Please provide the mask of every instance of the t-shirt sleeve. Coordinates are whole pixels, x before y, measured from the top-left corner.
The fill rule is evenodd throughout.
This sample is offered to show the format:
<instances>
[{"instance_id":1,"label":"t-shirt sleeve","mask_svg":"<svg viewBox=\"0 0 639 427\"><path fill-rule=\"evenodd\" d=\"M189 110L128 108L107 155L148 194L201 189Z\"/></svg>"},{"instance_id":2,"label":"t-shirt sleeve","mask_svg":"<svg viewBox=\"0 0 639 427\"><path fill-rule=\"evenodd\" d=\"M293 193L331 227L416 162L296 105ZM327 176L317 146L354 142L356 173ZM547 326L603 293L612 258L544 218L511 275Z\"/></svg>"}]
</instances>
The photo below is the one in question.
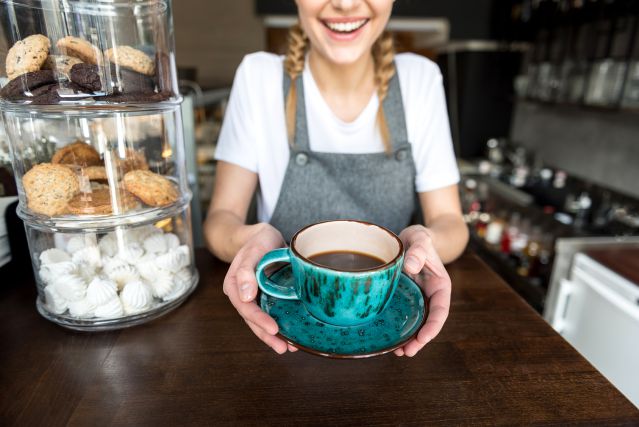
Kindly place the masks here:
<instances>
[{"instance_id":1,"label":"t-shirt sleeve","mask_svg":"<svg viewBox=\"0 0 639 427\"><path fill-rule=\"evenodd\" d=\"M411 93L413 105L412 117L413 135L414 140L412 141L413 155L416 167L416 192L426 192L446 187L458 183L460 178L453 147L442 77L439 71L434 64L429 64L431 68L427 71L433 76L429 79L424 80L428 83L423 85L423 89Z\"/></svg>"},{"instance_id":2,"label":"t-shirt sleeve","mask_svg":"<svg viewBox=\"0 0 639 427\"><path fill-rule=\"evenodd\" d=\"M253 172L258 172L258 162L256 144L258 140L254 134L256 127L254 123L254 115L250 97L252 93L249 89L250 77L250 65L245 58L238 68L236 72L226 112L217 145L215 159L235 164Z\"/></svg>"}]
</instances>

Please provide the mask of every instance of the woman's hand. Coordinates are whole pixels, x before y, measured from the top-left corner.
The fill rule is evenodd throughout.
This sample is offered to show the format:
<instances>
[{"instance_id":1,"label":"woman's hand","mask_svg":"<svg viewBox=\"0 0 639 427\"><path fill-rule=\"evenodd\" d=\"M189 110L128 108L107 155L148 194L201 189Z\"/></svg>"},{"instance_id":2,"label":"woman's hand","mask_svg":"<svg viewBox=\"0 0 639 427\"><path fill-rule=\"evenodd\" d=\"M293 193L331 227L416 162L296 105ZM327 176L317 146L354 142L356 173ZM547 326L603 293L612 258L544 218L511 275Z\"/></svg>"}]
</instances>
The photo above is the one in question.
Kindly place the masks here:
<instances>
[{"instance_id":1,"label":"woman's hand","mask_svg":"<svg viewBox=\"0 0 639 427\"><path fill-rule=\"evenodd\" d=\"M255 267L264 255L271 250L284 246L285 242L280 232L268 224L261 224L262 228L252 236L236 255L231 264L224 280L223 290L235 308L257 337L281 355L287 351L296 351L297 349L276 336L278 329L278 325L272 318L262 311L255 301L258 288L255 273Z\"/></svg>"},{"instance_id":2,"label":"woman's hand","mask_svg":"<svg viewBox=\"0 0 639 427\"><path fill-rule=\"evenodd\" d=\"M430 232L425 226L415 225L404 229L399 236L406 249L404 265L405 272L419 284L426 293L428 308L428 317L424 325L415 337L402 347L395 350L395 354L399 356L405 355L411 357L419 351L429 342L439 334L449 313L451 293L451 280L438 255L433 244Z\"/></svg>"}]
</instances>

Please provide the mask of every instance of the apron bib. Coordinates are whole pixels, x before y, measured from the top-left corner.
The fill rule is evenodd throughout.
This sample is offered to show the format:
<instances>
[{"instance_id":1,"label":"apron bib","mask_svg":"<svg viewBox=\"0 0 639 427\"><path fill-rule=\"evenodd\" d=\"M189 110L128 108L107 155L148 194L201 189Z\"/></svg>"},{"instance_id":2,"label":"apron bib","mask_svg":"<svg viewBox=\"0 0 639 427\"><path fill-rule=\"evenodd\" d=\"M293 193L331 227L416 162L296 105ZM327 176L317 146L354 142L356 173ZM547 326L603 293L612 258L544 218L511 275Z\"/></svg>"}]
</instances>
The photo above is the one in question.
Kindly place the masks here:
<instances>
[{"instance_id":1,"label":"apron bib","mask_svg":"<svg viewBox=\"0 0 639 427\"><path fill-rule=\"evenodd\" d=\"M297 106L294 144L290 148L290 156L281 190L270 223L282 233L286 241L290 242L293 235L304 226L321 221L340 219L356 219L378 224L398 233L410 223L416 204L415 180L416 172L410 144L407 139L406 124L398 75L396 72L389 84L389 93L382 104L391 136L392 153L367 153L363 154L314 152L310 150L305 107L303 79L297 78ZM291 82L289 76L284 72L284 96L288 94Z\"/></svg>"}]
</instances>

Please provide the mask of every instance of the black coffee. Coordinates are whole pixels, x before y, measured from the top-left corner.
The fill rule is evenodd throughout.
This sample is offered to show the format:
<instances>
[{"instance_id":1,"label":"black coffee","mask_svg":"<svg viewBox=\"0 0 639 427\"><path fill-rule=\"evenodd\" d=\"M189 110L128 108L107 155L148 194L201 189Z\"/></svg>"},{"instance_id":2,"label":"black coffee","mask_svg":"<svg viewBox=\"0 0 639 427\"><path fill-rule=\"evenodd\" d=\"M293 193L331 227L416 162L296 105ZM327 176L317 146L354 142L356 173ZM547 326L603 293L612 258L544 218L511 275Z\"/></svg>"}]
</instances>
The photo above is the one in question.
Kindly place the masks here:
<instances>
[{"instance_id":1,"label":"black coffee","mask_svg":"<svg viewBox=\"0 0 639 427\"><path fill-rule=\"evenodd\" d=\"M372 255L350 251L332 251L317 254L310 256L309 259L315 263L325 267L339 270L352 271L356 271L373 269L384 265L386 262Z\"/></svg>"}]
</instances>

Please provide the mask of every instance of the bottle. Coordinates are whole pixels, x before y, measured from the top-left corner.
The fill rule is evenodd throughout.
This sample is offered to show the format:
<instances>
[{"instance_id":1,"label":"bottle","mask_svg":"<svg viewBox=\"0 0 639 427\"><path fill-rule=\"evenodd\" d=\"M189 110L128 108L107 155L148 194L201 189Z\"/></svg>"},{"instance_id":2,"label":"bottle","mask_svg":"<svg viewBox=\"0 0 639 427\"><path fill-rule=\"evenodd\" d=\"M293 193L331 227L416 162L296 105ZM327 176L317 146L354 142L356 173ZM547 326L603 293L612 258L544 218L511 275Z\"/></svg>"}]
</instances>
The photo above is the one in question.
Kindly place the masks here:
<instances>
[{"instance_id":1,"label":"bottle","mask_svg":"<svg viewBox=\"0 0 639 427\"><path fill-rule=\"evenodd\" d=\"M539 255L541 248L541 239L542 235L540 227L536 226L531 230L530 238L526 247L524 250L525 262L519 265L518 274L525 277L537 277L539 268Z\"/></svg>"},{"instance_id":2,"label":"bottle","mask_svg":"<svg viewBox=\"0 0 639 427\"><path fill-rule=\"evenodd\" d=\"M503 218L506 216L501 212L497 215L493 215L491 220L486 230L485 239L488 244L494 247L499 247L506 224Z\"/></svg>"},{"instance_id":3,"label":"bottle","mask_svg":"<svg viewBox=\"0 0 639 427\"><path fill-rule=\"evenodd\" d=\"M517 237L519 230L521 215L517 212L512 213L512 214L507 228L503 234L502 238L501 247L502 253L510 256L513 252L513 245L514 241Z\"/></svg>"},{"instance_id":4,"label":"bottle","mask_svg":"<svg viewBox=\"0 0 639 427\"><path fill-rule=\"evenodd\" d=\"M489 223L491 218L490 214L486 213L481 213L476 223L475 228L478 237L482 239L485 239L486 231L488 224Z\"/></svg>"}]
</instances>

